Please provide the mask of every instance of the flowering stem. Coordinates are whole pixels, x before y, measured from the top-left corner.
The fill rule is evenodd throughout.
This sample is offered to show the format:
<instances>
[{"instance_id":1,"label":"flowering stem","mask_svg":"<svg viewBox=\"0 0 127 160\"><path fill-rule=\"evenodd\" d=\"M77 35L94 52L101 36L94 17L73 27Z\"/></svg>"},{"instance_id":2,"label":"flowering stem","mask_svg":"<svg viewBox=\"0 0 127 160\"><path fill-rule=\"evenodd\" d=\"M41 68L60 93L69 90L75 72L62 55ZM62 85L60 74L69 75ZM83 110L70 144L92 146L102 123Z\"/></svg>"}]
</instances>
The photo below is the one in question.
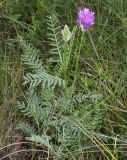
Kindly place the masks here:
<instances>
[{"instance_id":1,"label":"flowering stem","mask_svg":"<svg viewBox=\"0 0 127 160\"><path fill-rule=\"evenodd\" d=\"M74 79L72 86L72 89L76 81L78 72L79 64L80 52L81 52L82 44L84 36L85 30L84 30L81 37L81 41L79 47L78 53L77 53L76 66L75 72Z\"/></svg>"},{"instance_id":2,"label":"flowering stem","mask_svg":"<svg viewBox=\"0 0 127 160\"><path fill-rule=\"evenodd\" d=\"M67 69L70 58L69 47L68 43L66 41L65 46L65 50L63 63L64 65L63 69L64 67L64 76L66 83L67 81Z\"/></svg>"}]
</instances>

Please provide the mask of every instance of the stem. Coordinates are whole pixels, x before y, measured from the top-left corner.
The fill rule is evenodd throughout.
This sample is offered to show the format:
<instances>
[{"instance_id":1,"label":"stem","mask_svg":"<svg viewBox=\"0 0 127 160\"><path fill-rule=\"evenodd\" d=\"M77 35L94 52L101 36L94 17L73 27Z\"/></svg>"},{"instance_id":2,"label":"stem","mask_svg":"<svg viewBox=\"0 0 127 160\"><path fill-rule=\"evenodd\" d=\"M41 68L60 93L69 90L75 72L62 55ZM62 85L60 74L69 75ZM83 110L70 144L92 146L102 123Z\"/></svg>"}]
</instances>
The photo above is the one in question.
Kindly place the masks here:
<instances>
[{"instance_id":1,"label":"stem","mask_svg":"<svg viewBox=\"0 0 127 160\"><path fill-rule=\"evenodd\" d=\"M78 72L79 64L79 59L82 46L84 34L85 32L85 30L84 30L81 37L81 41L79 47L78 53L77 54L76 67L75 71L74 80L72 86L72 90L74 86L76 81Z\"/></svg>"},{"instance_id":2,"label":"stem","mask_svg":"<svg viewBox=\"0 0 127 160\"><path fill-rule=\"evenodd\" d=\"M64 59L65 58L63 62L64 64L64 77L67 84L67 69L69 61L68 58L68 53L69 55L69 60L70 58L69 47L67 42L65 43L66 47L65 45L65 50L64 57L65 55Z\"/></svg>"}]
</instances>

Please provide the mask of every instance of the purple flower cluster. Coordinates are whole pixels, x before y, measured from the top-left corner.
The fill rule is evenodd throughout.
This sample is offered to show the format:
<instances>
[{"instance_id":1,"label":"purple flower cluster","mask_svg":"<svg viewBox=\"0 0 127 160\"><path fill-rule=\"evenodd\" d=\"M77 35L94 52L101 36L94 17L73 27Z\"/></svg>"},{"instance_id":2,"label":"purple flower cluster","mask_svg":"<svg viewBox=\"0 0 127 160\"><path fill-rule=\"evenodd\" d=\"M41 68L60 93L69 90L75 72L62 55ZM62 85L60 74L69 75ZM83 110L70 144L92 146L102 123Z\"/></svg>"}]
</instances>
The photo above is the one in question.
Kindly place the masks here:
<instances>
[{"instance_id":1,"label":"purple flower cluster","mask_svg":"<svg viewBox=\"0 0 127 160\"><path fill-rule=\"evenodd\" d=\"M95 13L91 11L87 8L83 8L85 9L80 9L78 13L78 20L77 21L78 25L82 27L86 30L94 24L94 19L95 19L94 15Z\"/></svg>"}]
</instances>

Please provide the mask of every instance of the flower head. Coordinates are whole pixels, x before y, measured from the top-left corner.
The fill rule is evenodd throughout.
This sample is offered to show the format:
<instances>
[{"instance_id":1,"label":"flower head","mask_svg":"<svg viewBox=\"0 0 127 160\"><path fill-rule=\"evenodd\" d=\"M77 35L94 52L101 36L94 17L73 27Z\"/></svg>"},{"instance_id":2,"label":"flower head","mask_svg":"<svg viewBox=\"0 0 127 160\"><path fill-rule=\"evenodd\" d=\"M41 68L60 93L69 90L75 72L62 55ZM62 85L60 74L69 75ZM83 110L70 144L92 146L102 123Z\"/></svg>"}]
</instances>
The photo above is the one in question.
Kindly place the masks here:
<instances>
[{"instance_id":1,"label":"flower head","mask_svg":"<svg viewBox=\"0 0 127 160\"><path fill-rule=\"evenodd\" d=\"M62 29L63 40L66 42L68 42L71 38L73 34L70 30L68 26L69 25L65 25L63 31Z\"/></svg>"},{"instance_id":2,"label":"flower head","mask_svg":"<svg viewBox=\"0 0 127 160\"><path fill-rule=\"evenodd\" d=\"M80 9L78 13L78 18L77 22L79 26L84 27L82 28L86 30L94 24L94 19L95 19L94 15L95 13L91 11L87 8L83 8L85 9Z\"/></svg>"}]
</instances>

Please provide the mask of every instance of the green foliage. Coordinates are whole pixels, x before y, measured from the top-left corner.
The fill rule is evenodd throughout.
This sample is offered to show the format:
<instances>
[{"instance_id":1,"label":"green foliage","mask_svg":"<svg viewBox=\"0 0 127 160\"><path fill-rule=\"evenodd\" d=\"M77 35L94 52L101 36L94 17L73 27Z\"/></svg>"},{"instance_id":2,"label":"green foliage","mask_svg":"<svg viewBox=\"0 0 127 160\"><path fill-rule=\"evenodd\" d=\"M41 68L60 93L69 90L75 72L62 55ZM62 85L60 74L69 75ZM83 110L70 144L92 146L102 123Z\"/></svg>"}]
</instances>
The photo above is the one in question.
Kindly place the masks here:
<instances>
[{"instance_id":1,"label":"green foliage","mask_svg":"<svg viewBox=\"0 0 127 160\"><path fill-rule=\"evenodd\" d=\"M126 135L127 131L126 127L127 121L126 111L127 99L126 85L127 77L127 32L126 11L127 1L113 0L107 1L99 0L101 1L66 0L62 1L58 0L2 0L0 3L0 87L0 107L1 111L0 124L0 147L5 146L8 154L5 151L3 156L9 156L10 159L19 159L20 153L18 157L11 156L13 151L17 152L16 148L22 151L26 145L22 144L20 149L15 145L14 149L7 144L20 144L20 136L15 135L14 125L19 122L17 126L18 134L22 131L27 141L32 142L32 145L27 146L29 150L33 149L34 153L23 152L25 156L32 154L31 159L43 159L51 157L55 160L67 159L72 160L80 160L84 159L89 160L126 159ZM78 28L73 26L77 23L77 9L85 7L90 8L96 13L95 24L89 31L89 34L85 33L82 44L81 43L81 32ZM45 153L37 151L40 149L47 151ZM19 116L19 111L17 112L17 108L19 109L21 114ZM20 159L29 159L23 158L21 153ZM18 38L20 45L17 42L17 34ZM18 99L17 107L15 107ZM24 85L21 85L22 81Z\"/></svg>"},{"instance_id":2,"label":"green foliage","mask_svg":"<svg viewBox=\"0 0 127 160\"><path fill-rule=\"evenodd\" d=\"M24 102L18 102L18 105L17 106L25 116L30 117L32 117L35 121L37 124L38 124L41 119L43 111L42 110L42 105L37 95L35 94L34 93L34 92L30 90L28 94L27 104L25 106Z\"/></svg>"},{"instance_id":3,"label":"green foliage","mask_svg":"<svg viewBox=\"0 0 127 160\"><path fill-rule=\"evenodd\" d=\"M62 63L63 59L62 61L62 53L63 55L62 50L62 39L63 41L61 34L61 28L58 21L57 17L54 15L52 15L48 17L47 21L49 33L48 35L50 42L50 46L52 46L51 50L50 48L50 53L54 55L55 60L51 60L53 61Z\"/></svg>"},{"instance_id":4,"label":"green foliage","mask_svg":"<svg viewBox=\"0 0 127 160\"><path fill-rule=\"evenodd\" d=\"M23 131L26 135L31 136L29 135L34 134L34 128L32 126L25 122L21 122L17 125L16 129L19 130Z\"/></svg>"},{"instance_id":5,"label":"green foliage","mask_svg":"<svg viewBox=\"0 0 127 160\"><path fill-rule=\"evenodd\" d=\"M55 87L56 85L65 87L65 82L61 78L48 74L45 69L44 69L42 65L42 61L40 60L39 60L36 50L33 46L23 42L23 40L20 40L20 43L23 47L22 46L24 54L22 57L22 62L29 67L33 69L32 72L33 73L26 73L26 75L24 77L24 85L27 85L25 84L30 83L30 88L33 88L39 85L40 84L44 89L47 84L48 87L53 86Z\"/></svg>"},{"instance_id":6,"label":"green foliage","mask_svg":"<svg viewBox=\"0 0 127 160\"><path fill-rule=\"evenodd\" d=\"M26 138L27 140L38 143L46 147L47 147L50 151L51 147L49 143L49 137L48 136L40 135L42 136L37 135L33 135L35 134L31 135L31 137Z\"/></svg>"},{"instance_id":7,"label":"green foliage","mask_svg":"<svg viewBox=\"0 0 127 160\"><path fill-rule=\"evenodd\" d=\"M26 99L22 102L18 102L17 106L23 114L33 122L32 125L37 134L33 134L33 130L28 125L28 131L26 128L27 125L22 124L18 125L18 129L25 131L25 133L29 133L29 130L31 130L31 135L25 139L41 144L41 145L46 147L51 151L52 155L58 156L64 154L64 153L69 154L75 150L78 150L80 146L85 147L85 143L86 144L90 142L89 136L83 132L83 126L91 135L94 131L98 132L98 127L102 120L102 112L100 112L100 95L87 95L86 97L80 93L76 94L73 89L74 86L65 86L65 82L60 78L56 76L57 74L54 69L49 71L54 75L51 75L46 71L45 66L45 61L40 60L39 55L39 51L31 44L27 43L19 36L19 40L23 53L21 59L24 65L24 66L28 66L29 70L26 71L24 78L24 84L30 83L30 87L26 95ZM53 42L50 43L52 47L49 54L53 51L53 53L56 53L61 61L60 60L61 67L64 72L65 77L67 76L68 58L66 60L64 55L71 54L73 46L73 37L69 44L65 41L61 42L57 36L63 31L57 25L58 21L54 15L48 18L48 24L51 28L48 29L54 33L52 34L47 34L52 38L48 38ZM62 71L58 74L62 76ZM51 63L51 69L54 64ZM68 81L66 78L66 84Z\"/></svg>"}]
</instances>

